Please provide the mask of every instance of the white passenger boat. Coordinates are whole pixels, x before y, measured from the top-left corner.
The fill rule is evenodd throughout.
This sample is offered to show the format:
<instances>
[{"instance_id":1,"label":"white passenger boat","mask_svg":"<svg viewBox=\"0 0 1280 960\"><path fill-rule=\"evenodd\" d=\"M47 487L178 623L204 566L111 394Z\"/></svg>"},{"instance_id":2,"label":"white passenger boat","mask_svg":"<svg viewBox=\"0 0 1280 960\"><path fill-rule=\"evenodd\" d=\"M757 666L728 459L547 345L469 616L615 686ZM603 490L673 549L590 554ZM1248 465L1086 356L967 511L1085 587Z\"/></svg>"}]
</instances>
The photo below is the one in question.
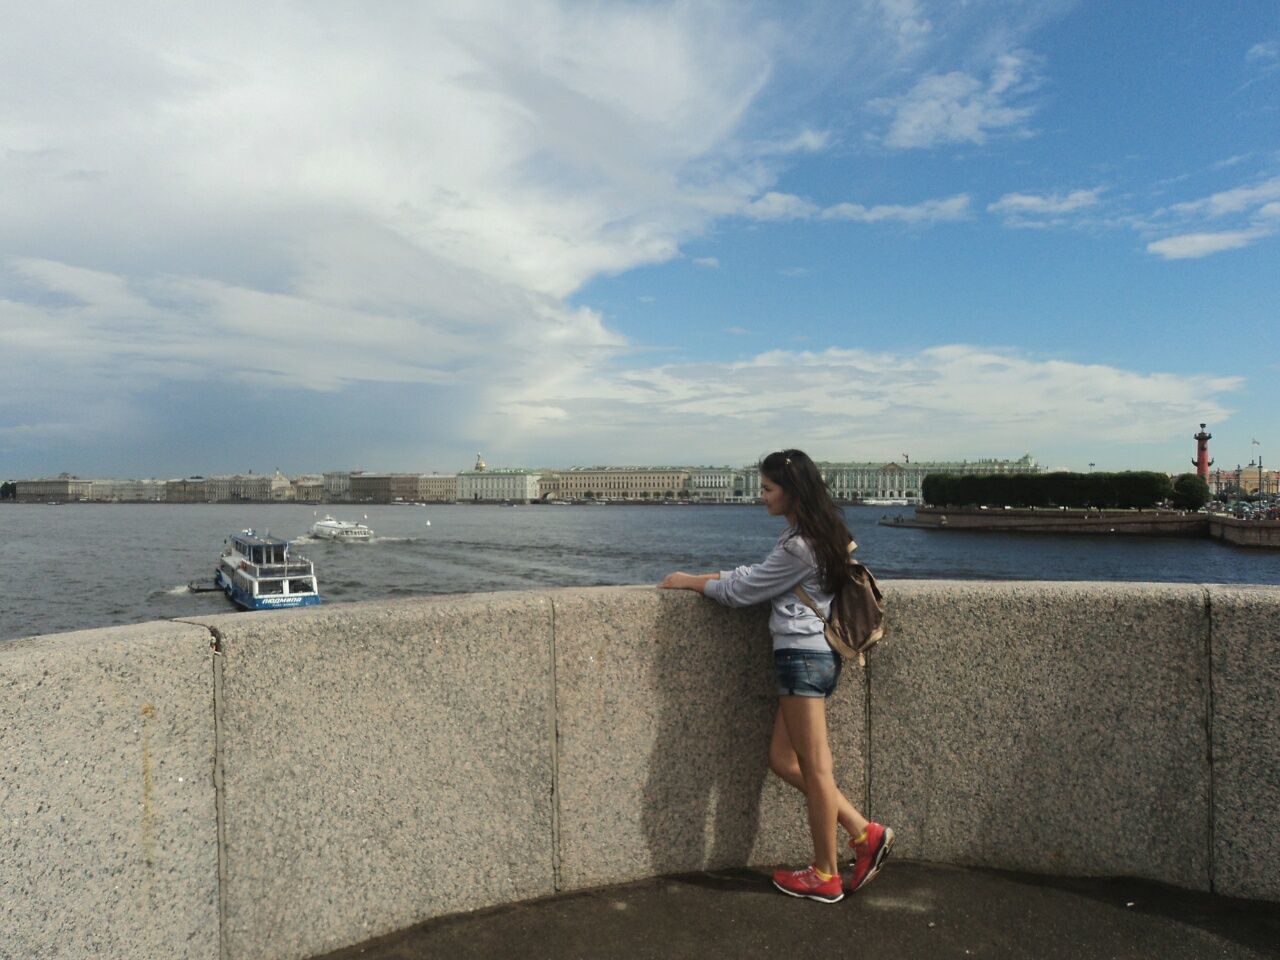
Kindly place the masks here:
<instances>
[{"instance_id":1,"label":"white passenger boat","mask_svg":"<svg viewBox=\"0 0 1280 960\"><path fill-rule=\"evenodd\" d=\"M321 600L312 562L302 557L289 555L289 544L287 540L266 535L260 536L249 529L228 538L215 574L215 581L235 604L247 610L284 608L319 604Z\"/></svg>"},{"instance_id":2,"label":"white passenger boat","mask_svg":"<svg viewBox=\"0 0 1280 960\"><path fill-rule=\"evenodd\" d=\"M361 523L337 520L327 514L323 519L316 521L311 528L312 535L326 539L349 541L368 541L373 535L373 531L366 525Z\"/></svg>"}]
</instances>

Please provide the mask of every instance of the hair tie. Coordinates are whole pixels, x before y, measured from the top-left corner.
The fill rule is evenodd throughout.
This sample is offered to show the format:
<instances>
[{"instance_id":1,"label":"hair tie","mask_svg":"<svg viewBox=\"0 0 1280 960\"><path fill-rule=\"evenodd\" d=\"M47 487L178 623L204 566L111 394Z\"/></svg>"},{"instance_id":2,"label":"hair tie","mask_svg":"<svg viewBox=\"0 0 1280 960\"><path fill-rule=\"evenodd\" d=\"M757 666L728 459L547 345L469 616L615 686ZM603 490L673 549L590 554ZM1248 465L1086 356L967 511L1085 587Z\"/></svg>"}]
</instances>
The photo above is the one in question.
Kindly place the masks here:
<instances>
[{"instance_id":1,"label":"hair tie","mask_svg":"<svg viewBox=\"0 0 1280 960\"><path fill-rule=\"evenodd\" d=\"M784 461L786 465L791 465L792 460L788 457L787 456L784 460Z\"/></svg>"}]
</instances>

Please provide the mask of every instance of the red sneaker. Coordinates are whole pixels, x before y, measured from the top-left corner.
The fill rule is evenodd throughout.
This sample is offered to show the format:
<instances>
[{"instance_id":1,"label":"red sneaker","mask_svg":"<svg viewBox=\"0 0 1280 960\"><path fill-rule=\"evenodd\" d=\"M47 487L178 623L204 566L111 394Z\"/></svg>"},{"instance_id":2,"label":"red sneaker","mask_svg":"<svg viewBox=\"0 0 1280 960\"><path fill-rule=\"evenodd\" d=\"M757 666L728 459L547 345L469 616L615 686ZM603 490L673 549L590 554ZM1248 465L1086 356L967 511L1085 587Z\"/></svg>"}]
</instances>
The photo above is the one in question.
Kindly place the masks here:
<instances>
[{"instance_id":1,"label":"red sneaker","mask_svg":"<svg viewBox=\"0 0 1280 960\"><path fill-rule=\"evenodd\" d=\"M773 883L777 889L791 896L807 898L827 903L835 903L845 897L840 876L837 874L824 881L819 878L814 868L810 867L797 871L776 870L773 874Z\"/></svg>"},{"instance_id":2,"label":"red sneaker","mask_svg":"<svg viewBox=\"0 0 1280 960\"><path fill-rule=\"evenodd\" d=\"M849 842L856 854L852 863L853 873L847 891L852 894L866 885L878 874L890 852L894 841L893 829L870 821L862 843Z\"/></svg>"}]
</instances>

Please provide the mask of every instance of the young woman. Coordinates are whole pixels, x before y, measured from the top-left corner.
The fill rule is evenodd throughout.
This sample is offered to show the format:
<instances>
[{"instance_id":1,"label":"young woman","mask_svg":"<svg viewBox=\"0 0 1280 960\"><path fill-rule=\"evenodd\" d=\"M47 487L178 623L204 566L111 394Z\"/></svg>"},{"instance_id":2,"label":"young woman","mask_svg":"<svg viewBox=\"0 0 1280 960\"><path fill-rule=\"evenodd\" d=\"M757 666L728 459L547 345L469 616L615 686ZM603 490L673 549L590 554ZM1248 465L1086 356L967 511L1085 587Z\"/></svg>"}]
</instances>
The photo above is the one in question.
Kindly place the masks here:
<instances>
[{"instance_id":1,"label":"young woman","mask_svg":"<svg viewBox=\"0 0 1280 960\"><path fill-rule=\"evenodd\" d=\"M811 866L799 871L775 870L772 883L785 894L831 903L840 901L845 894L837 861L837 823L848 833L854 854L848 892L853 893L875 878L893 846L893 830L865 818L836 788L826 725L825 703L837 687L843 664L825 640L824 623L793 591L800 585L828 619L845 577L850 536L841 512L832 500L818 468L804 452L792 449L769 454L761 463L761 496L770 515L785 517L789 524L763 562L726 572L695 575L679 572L670 574L659 584L662 588L695 590L729 607L747 606L771 600L770 628L779 700L768 757L772 771L805 795L814 854Z\"/></svg>"}]
</instances>

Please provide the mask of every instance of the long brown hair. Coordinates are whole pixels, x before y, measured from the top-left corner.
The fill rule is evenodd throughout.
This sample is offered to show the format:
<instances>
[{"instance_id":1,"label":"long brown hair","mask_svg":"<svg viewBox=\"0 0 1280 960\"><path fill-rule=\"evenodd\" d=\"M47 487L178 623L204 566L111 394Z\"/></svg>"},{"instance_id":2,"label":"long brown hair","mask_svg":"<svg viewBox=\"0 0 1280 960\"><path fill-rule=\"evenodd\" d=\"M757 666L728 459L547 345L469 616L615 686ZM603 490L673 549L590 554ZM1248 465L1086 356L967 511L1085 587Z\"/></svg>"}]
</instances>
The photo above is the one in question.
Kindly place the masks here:
<instances>
[{"instance_id":1,"label":"long brown hair","mask_svg":"<svg viewBox=\"0 0 1280 960\"><path fill-rule=\"evenodd\" d=\"M835 503L817 466L802 450L790 449L772 453L762 459L759 468L761 473L785 492L790 498L798 534L809 544L825 590L835 596L832 613L842 623L852 622L844 608L846 601L842 587L850 581L848 569L848 545L852 539L842 511Z\"/></svg>"}]
</instances>

